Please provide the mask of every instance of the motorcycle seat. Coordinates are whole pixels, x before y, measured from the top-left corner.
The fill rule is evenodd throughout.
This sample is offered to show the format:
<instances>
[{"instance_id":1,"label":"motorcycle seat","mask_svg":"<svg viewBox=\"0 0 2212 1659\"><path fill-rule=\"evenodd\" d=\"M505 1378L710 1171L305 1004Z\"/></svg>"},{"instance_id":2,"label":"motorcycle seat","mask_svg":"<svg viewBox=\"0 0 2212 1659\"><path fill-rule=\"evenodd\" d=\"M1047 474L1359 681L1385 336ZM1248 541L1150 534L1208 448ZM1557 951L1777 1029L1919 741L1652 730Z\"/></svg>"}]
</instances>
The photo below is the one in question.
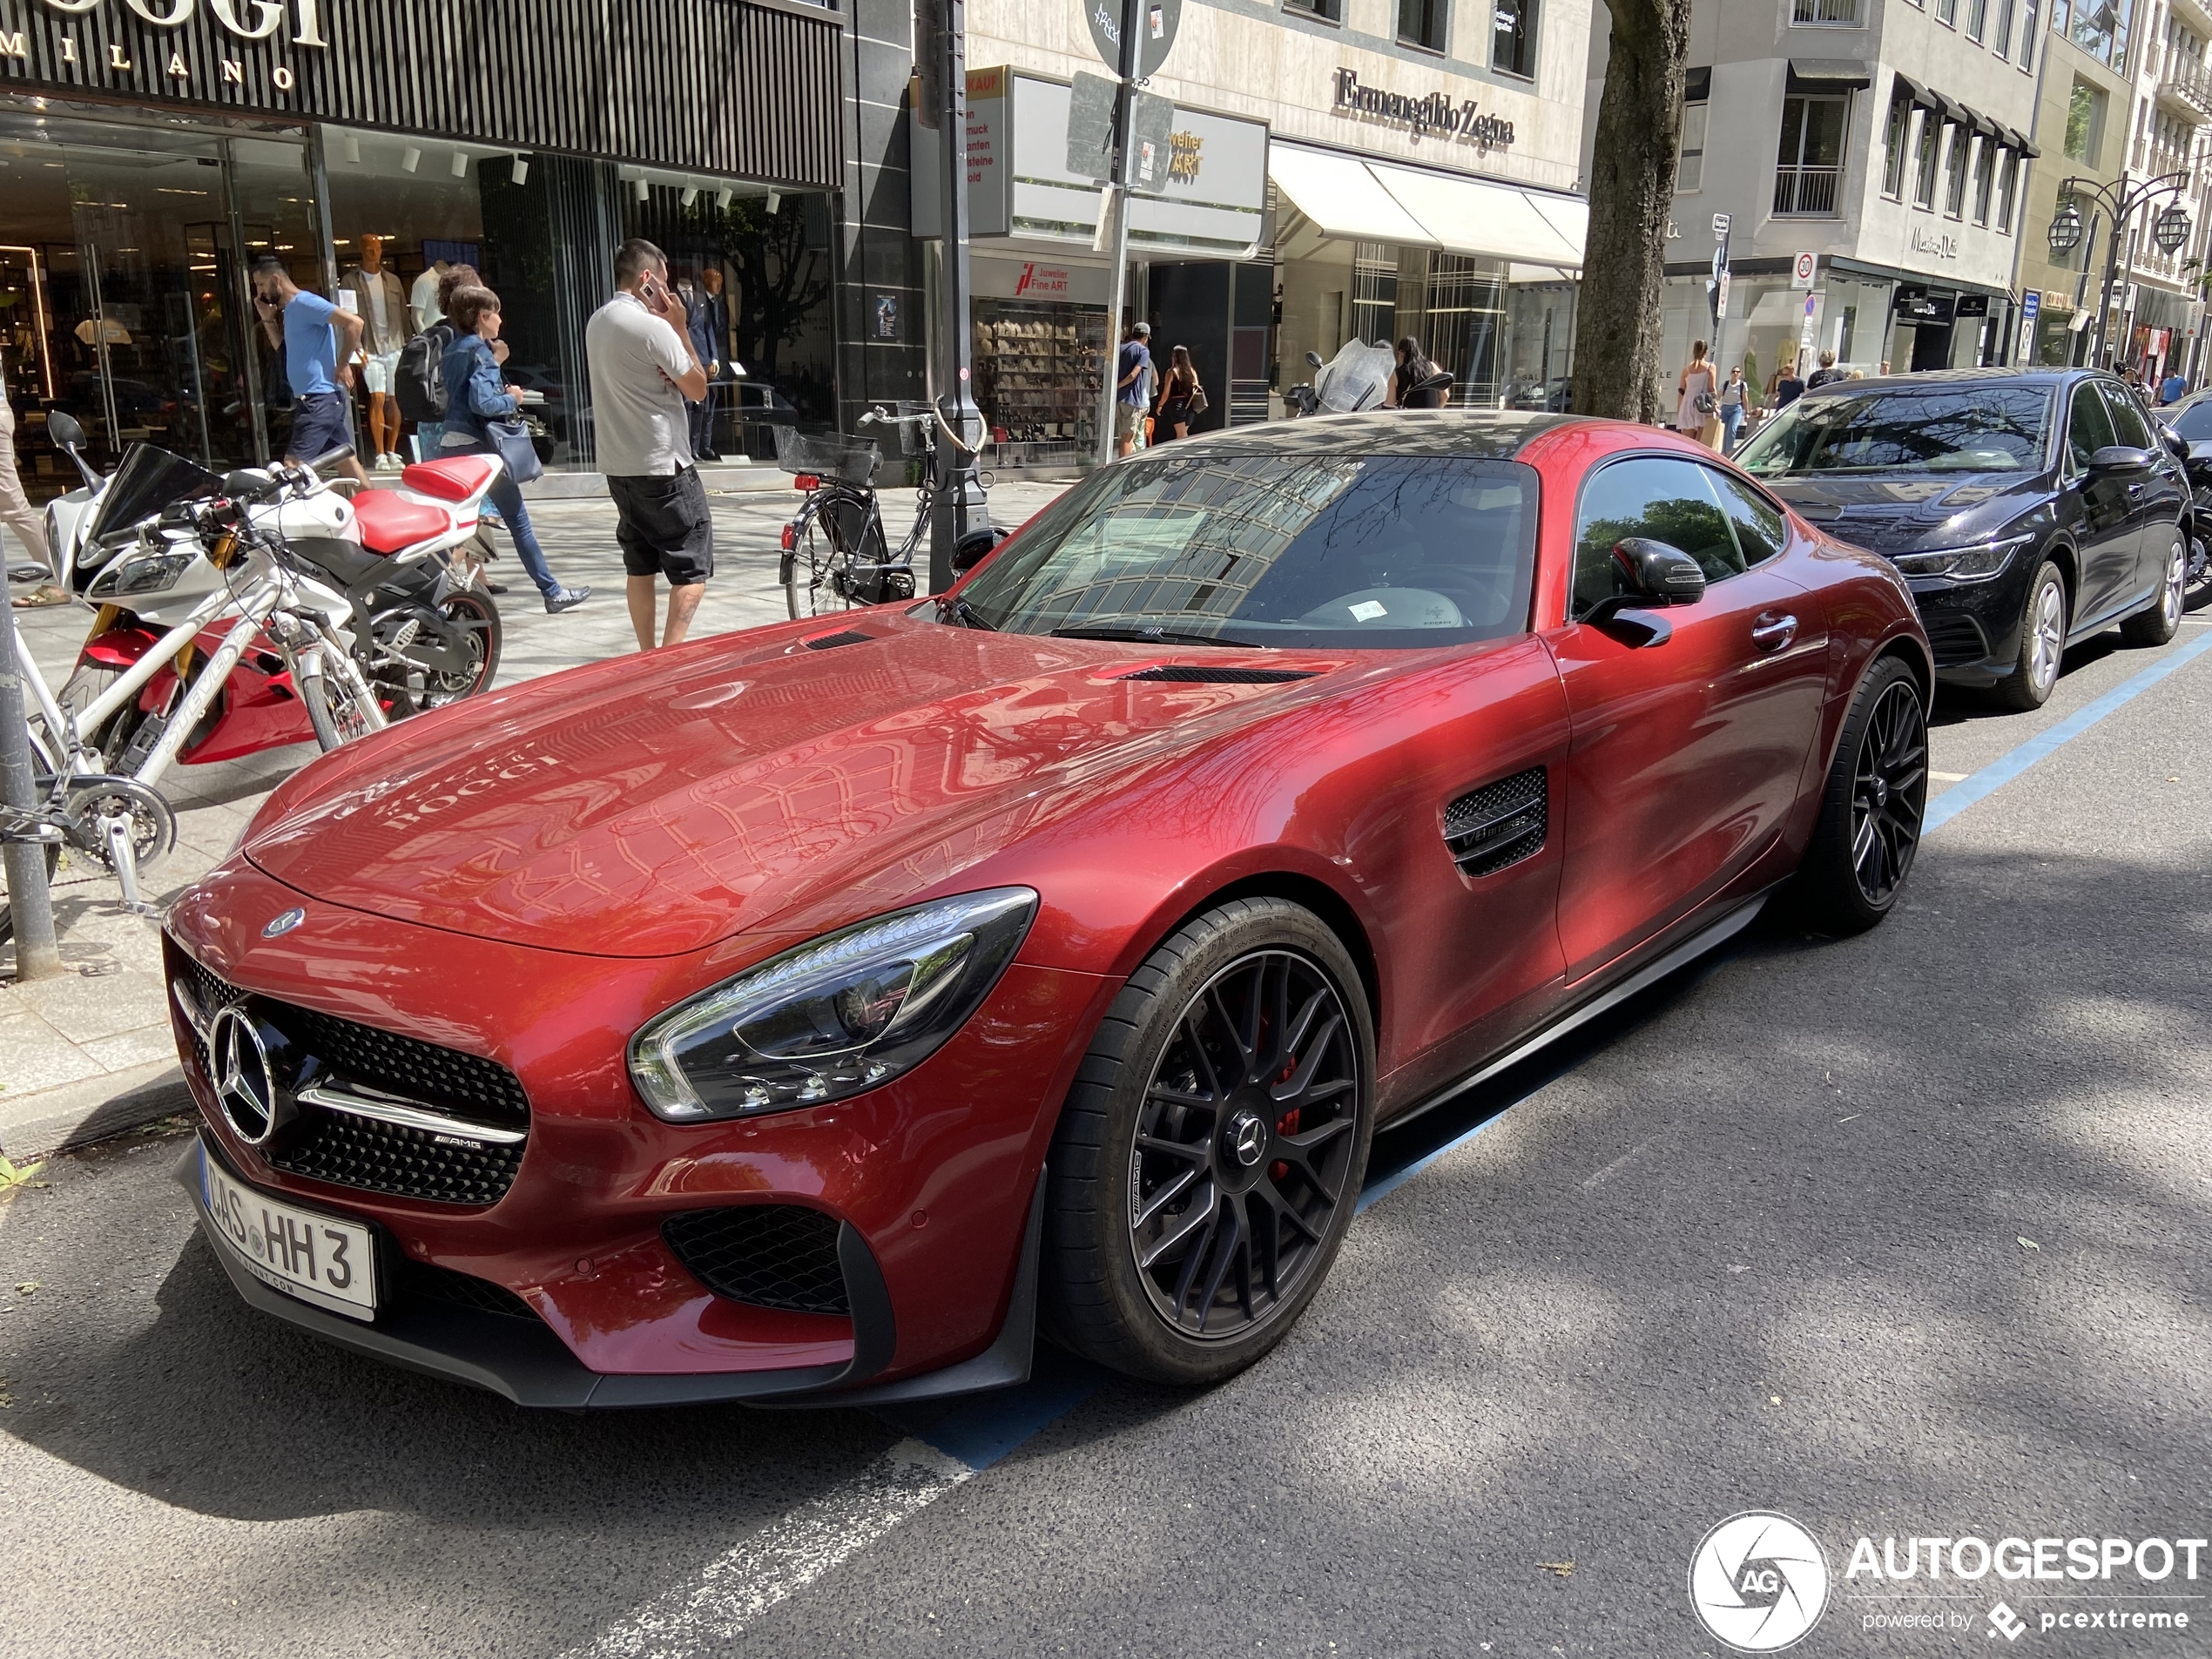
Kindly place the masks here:
<instances>
[{"instance_id":1,"label":"motorcycle seat","mask_svg":"<svg viewBox=\"0 0 2212 1659\"><path fill-rule=\"evenodd\" d=\"M454 523L450 513L431 503L412 501L393 489L369 489L355 495L352 505L364 547L379 553L392 554L447 531Z\"/></svg>"},{"instance_id":2,"label":"motorcycle seat","mask_svg":"<svg viewBox=\"0 0 2212 1659\"><path fill-rule=\"evenodd\" d=\"M408 488L445 500L465 503L482 492L496 475L499 466L493 458L480 455L465 455L432 461L410 463L402 469L401 481Z\"/></svg>"}]
</instances>

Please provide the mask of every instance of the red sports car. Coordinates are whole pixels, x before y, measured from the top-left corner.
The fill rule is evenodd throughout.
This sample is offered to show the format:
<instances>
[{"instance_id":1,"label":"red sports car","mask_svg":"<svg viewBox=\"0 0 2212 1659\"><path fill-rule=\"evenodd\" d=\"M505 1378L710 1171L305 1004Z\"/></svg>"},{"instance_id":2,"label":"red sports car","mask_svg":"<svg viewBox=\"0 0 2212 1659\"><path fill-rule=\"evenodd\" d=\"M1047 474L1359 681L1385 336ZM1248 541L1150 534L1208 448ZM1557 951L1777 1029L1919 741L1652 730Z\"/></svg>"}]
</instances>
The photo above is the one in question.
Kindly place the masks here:
<instances>
[{"instance_id":1,"label":"red sports car","mask_svg":"<svg viewBox=\"0 0 2212 1659\"><path fill-rule=\"evenodd\" d=\"M1037 1330L1123 1372L1184 1384L1220 1379L1265 1352L1316 1293L1351 1220L1373 1130L1447 1097L1738 930L1778 887L1831 932L1878 922L1910 871L1924 802L1931 657L1909 593L1887 563L1831 542L1711 453L1649 428L1552 415L1436 412L1310 420L1202 437L1102 469L1057 501L942 598L765 628L560 674L415 719L320 759L271 797L234 854L173 908L167 950L178 1038L206 1122L182 1170L219 1260L255 1306L363 1352L557 1407L767 1398L869 1403L973 1390L1025 1377Z\"/></svg>"}]
</instances>

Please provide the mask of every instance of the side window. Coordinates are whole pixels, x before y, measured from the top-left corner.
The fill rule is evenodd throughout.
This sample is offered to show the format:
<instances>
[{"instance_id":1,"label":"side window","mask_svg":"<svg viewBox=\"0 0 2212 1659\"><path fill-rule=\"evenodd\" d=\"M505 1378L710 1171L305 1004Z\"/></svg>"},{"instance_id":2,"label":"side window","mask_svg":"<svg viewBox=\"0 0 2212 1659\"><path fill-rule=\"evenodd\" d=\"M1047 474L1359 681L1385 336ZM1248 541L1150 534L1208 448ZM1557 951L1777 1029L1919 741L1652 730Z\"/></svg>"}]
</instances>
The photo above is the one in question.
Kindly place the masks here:
<instances>
[{"instance_id":1,"label":"side window","mask_svg":"<svg viewBox=\"0 0 2212 1659\"><path fill-rule=\"evenodd\" d=\"M2114 442L2110 418L2106 405L2094 382L2084 382L2075 388L2067 429L2068 455L2072 470L2085 471L2094 451Z\"/></svg>"},{"instance_id":2,"label":"side window","mask_svg":"<svg viewBox=\"0 0 2212 1659\"><path fill-rule=\"evenodd\" d=\"M2101 382L2100 386L2107 401L2117 443L2148 449L2155 449L2146 420L2134 397L2123 388Z\"/></svg>"},{"instance_id":3,"label":"side window","mask_svg":"<svg viewBox=\"0 0 2212 1659\"><path fill-rule=\"evenodd\" d=\"M1788 542L1787 522L1783 513L1758 492L1727 474L1708 470L1707 476L1719 497L1734 531L1745 568L1755 566L1779 554Z\"/></svg>"},{"instance_id":4,"label":"side window","mask_svg":"<svg viewBox=\"0 0 2212 1659\"><path fill-rule=\"evenodd\" d=\"M1622 539L1643 536L1671 545L1696 558L1710 580L1719 580L1744 568L1727 518L1707 481L1708 470L1691 462L1656 457L1638 457L1615 462L1595 473L1584 486L1578 513L1573 614L1578 617L1617 591L1628 591L1612 556L1613 547Z\"/></svg>"}]
</instances>

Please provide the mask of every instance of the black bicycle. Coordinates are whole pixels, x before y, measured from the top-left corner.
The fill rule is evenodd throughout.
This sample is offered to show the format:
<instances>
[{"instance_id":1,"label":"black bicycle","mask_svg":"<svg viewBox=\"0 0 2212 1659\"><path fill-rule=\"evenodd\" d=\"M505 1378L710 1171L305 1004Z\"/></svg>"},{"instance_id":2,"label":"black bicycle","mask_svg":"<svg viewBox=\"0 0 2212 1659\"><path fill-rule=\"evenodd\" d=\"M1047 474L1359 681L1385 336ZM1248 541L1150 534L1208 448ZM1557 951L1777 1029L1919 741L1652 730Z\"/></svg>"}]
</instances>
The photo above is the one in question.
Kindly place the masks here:
<instances>
[{"instance_id":1,"label":"black bicycle","mask_svg":"<svg viewBox=\"0 0 2212 1659\"><path fill-rule=\"evenodd\" d=\"M779 576L792 619L913 598L918 590L914 558L928 531L937 486L936 429L941 428L957 447L975 454L929 406L905 405L895 415L880 405L860 416L860 424L894 427L904 457L921 462L914 521L895 549L889 544L873 481L883 459L876 443L833 435L804 435L785 425L774 428L778 464L806 495L796 516L782 529ZM970 530L954 551L954 569L964 571L995 546L1001 535L985 524Z\"/></svg>"}]
</instances>

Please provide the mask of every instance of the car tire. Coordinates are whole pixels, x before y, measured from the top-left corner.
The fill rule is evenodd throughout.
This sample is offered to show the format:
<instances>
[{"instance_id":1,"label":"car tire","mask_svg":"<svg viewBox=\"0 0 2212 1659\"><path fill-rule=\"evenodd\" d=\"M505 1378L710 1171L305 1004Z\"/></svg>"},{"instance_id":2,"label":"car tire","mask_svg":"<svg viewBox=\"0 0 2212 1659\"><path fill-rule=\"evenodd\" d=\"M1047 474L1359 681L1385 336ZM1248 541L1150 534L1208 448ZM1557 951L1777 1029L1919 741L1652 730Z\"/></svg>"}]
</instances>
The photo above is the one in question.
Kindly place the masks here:
<instances>
[{"instance_id":1,"label":"car tire","mask_svg":"<svg viewBox=\"0 0 2212 1659\"><path fill-rule=\"evenodd\" d=\"M1063 1345L1125 1374L1171 1386L1220 1382L1258 1359L1287 1333L1324 1280L1355 1209L1372 1134L1375 1039L1361 977L1342 941L1311 911L1280 898L1233 900L1199 915L1160 945L1132 975L1104 1017L1080 1067L1051 1145L1042 1285L1047 1332Z\"/></svg>"},{"instance_id":2,"label":"car tire","mask_svg":"<svg viewBox=\"0 0 2212 1659\"><path fill-rule=\"evenodd\" d=\"M1801 920L1817 931L1842 937L1878 926L1894 907L1914 860L1925 809L1928 750L1925 698L1910 667L1895 657L1878 658L1865 678L1848 712L1825 782L1814 833L1795 880L1793 894Z\"/></svg>"},{"instance_id":3,"label":"car tire","mask_svg":"<svg viewBox=\"0 0 2212 1659\"><path fill-rule=\"evenodd\" d=\"M2188 548L2185 536L2177 528L2172 533L2156 600L2148 608L2124 620L2121 627L2123 638L2130 646L2157 647L2169 644L2179 632L2188 584Z\"/></svg>"},{"instance_id":4,"label":"car tire","mask_svg":"<svg viewBox=\"0 0 2212 1659\"><path fill-rule=\"evenodd\" d=\"M2068 617L2065 578L2056 563L2047 560L2040 566L2030 586L2023 617L2014 670L1994 688L1997 699L2006 707L2023 712L2042 707L2054 690L2062 661Z\"/></svg>"}]
</instances>

